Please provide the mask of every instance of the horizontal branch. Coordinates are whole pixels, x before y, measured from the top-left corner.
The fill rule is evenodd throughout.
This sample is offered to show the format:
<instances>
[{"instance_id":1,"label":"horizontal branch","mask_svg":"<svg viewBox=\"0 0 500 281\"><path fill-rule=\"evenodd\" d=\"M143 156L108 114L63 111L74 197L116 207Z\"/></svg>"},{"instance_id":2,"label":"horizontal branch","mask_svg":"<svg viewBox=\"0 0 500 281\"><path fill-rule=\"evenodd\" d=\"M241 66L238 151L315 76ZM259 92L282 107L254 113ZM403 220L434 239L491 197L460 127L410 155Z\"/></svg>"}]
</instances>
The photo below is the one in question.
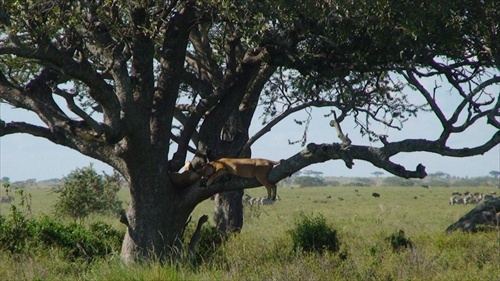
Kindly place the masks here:
<instances>
[{"instance_id":1,"label":"horizontal branch","mask_svg":"<svg viewBox=\"0 0 500 281\"><path fill-rule=\"evenodd\" d=\"M423 139L413 139L396 142L386 142L386 146L380 149L383 154L389 157L402 152L430 152L444 156L457 157L469 157L483 154L500 144L500 131L497 131L490 139L483 144L472 148L467 147L461 148L451 148L443 145L438 141L431 141Z\"/></svg>"},{"instance_id":2,"label":"horizontal branch","mask_svg":"<svg viewBox=\"0 0 500 281\"><path fill-rule=\"evenodd\" d=\"M33 136L42 137L54 141L55 139L53 133L49 129L42 127L30 124L23 122L11 122L7 123L1 120L0 121L0 137L2 136L19 133L24 133L29 134Z\"/></svg>"},{"instance_id":3,"label":"horizontal branch","mask_svg":"<svg viewBox=\"0 0 500 281\"><path fill-rule=\"evenodd\" d=\"M331 160L343 160L350 169L355 162L346 161L346 159L361 160L368 162L396 176L406 178L423 178L427 176L424 165L418 164L414 170L408 169L401 165L390 160L391 157L402 152L429 152L452 157L466 157L483 154L496 146L500 143L500 132L496 132L490 140L479 146L472 148L466 148L456 149L440 146L438 142L419 139L415 140L408 140L392 143L388 143L384 146L379 148L368 146L351 145L347 151L343 145L338 143L328 144L318 144L310 143L304 150L285 160L281 160L279 164L271 171L268 177L270 181L275 183L291 175L312 164L321 163ZM229 180L223 178L209 187L200 186L200 182L185 190L189 202L199 202L217 193L222 192L258 187L262 186L257 180L240 178L235 176L228 176Z\"/></svg>"}]
</instances>

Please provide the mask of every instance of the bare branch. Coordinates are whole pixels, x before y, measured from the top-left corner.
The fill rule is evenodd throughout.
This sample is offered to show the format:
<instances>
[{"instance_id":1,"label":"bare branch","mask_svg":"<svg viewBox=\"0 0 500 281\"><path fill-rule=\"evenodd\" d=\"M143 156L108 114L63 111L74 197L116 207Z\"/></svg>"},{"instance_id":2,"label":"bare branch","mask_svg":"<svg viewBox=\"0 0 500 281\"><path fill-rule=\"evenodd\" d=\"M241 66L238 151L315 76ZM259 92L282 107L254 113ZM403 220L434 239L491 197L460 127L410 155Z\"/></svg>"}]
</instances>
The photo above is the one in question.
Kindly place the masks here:
<instances>
[{"instance_id":1,"label":"bare branch","mask_svg":"<svg viewBox=\"0 0 500 281\"><path fill-rule=\"evenodd\" d=\"M405 71L407 72L400 72L407 80L408 82L417 88L424 97L430 106L433 112L435 113L443 127L444 128L448 127L447 126L447 120L445 116L440 108L435 101L432 96L422 84L418 81L410 70Z\"/></svg>"},{"instance_id":2,"label":"bare branch","mask_svg":"<svg viewBox=\"0 0 500 281\"><path fill-rule=\"evenodd\" d=\"M339 123L335 112L333 112L334 116L334 120L331 120L330 122L330 126L335 128L337 132L337 135L342 142L344 149L348 149L350 146L352 142L348 137L348 135L345 135L342 130Z\"/></svg>"},{"instance_id":3,"label":"bare branch","mask_svg":"<svg viewBox=\"0 0 500 281\"><path fill-rule=\"evenodd\" d=\"M257 140L268 132L276 125L284 119L294 113L309 107L321 107L334 106L338 104L337 102L333 101L311 101L302 104L295 107L291 107L286 110L268 123L264 127L251 137L241 150L243 152L250 148Z\"/></svg>"},{"instance_id":4,"label":"bare branch","mask_svg":"<svg viewBox=\"0 0 500 281\"><path fill-rule=\"evenodd\" d=\"M91 117L83 110L78 106L76 104L74 100L75 95L71 94L56 87L53 88L54 93L62 97L66 100L68 108L74 113L85 121L94 131L98 136L102 136L104 134L104 130L97 121L96 121Z\"/></svg>"},{"instance_id":5,"label":"bare branch","mask_svg":"<svg viewBox=\"0 0 500 281\"><path fill-rule=\"evenodd\" d=\"M54 141L55 137L53 133L48 129L43 127L37 126L23 122L12 122L6 123L0 119L0 136L4 136L6 135L20 133L24 133L39 137L42 137Z\"/></svg>"}]
</instances>

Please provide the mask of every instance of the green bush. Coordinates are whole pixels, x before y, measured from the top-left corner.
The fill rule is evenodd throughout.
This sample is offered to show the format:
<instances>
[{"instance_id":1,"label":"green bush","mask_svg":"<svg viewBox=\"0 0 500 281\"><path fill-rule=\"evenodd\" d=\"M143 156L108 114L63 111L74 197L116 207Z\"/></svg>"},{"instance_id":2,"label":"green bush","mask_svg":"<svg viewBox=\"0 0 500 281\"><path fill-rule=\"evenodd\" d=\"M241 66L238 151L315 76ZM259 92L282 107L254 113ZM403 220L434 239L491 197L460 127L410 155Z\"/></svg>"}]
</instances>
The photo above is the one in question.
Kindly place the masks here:
<instances>
[{"instance_id":1,"label":"green bush","mask_svg":"<svg viewBox=\"0 0 500 281\"><path fill-rule=\"evenodd\" d=\"M219 261L224 259L223 254L222 247L223 243L227 240L226 234L222 233L214 226L209 225L202 227L201 232L201 237L196 247L192 262L194 265L198 265L204 262L208 262L207 263Z\"/></svg>"},{"instance_id":2,"label":"green bush","mask_svg":"<svg viewBox=\"0 0 500 281\"><path fill-rule=\"evenodd\" d=\"M124 234L101 222L94 223L87 227L81 224L73 223L66 225L47 216L43 216L38 219L27 218L24 214L20 213L16 208L12 208L11 214L7 217L0 216L0 249L15 254L32 254L38 252L44 252L55 249L71 260L82 259L91 260L104 257L114 253L118 253Z\"/></svg>"},{"instance_id":3,"label":"green bush","mask_svg":"<svg viewBox=\"0 0 500 281\"><path fill-rule=\"evenodd\" d=\"M405 236L405 234L403 230L399 230L398 232L392 234L385 239L390 243L390 244L393 250L396 251L400 251L407 248L412 248L413 244L411 240Z\"/></svg>"},{"instance_id":4,"label":"green bush","mask_svg":"<svg viewBox=\"0 0 500 281\"><path fill-rule=\"evenodd\" d=\"M63 179L63 186L55 192L60 196L54 207L56 214L63 216L67 216L81 221L93 213L118 213L122 206L122 202L118 199L117 194L120 189L120 177L118 173L114 172L114 174L101 176L96 173L91 164L90 166L72 171L68 176Z\"/></svg>"},{"instance_id":5,"label":"green bush","mask_svg":"<svg viewBox=\"0 0 500 281\"><path fill-rule=\"evenodd\" d=\"M294 251L315 252L322 253L326 251L337 252L339 248L339 243L336 230L332 229L326 222L326 221L322 215L311 217L302 214L295 224L295 227L288 231L292 238Z\"/></svg>"},{"instance_id":6,"label":"green bush","mask_svg":"<svg viewBox=\"0 0 500 281\"><path fill-rule=\"evenodd\" d=\"M11 211L8 217L0 216L0 249L10 252L11 254L18 253L23 253L29 248L34 232L36 232L36 225L33 220L28 218L22 213L14 205L11 207Z\"/></svg>"}]
</instances>

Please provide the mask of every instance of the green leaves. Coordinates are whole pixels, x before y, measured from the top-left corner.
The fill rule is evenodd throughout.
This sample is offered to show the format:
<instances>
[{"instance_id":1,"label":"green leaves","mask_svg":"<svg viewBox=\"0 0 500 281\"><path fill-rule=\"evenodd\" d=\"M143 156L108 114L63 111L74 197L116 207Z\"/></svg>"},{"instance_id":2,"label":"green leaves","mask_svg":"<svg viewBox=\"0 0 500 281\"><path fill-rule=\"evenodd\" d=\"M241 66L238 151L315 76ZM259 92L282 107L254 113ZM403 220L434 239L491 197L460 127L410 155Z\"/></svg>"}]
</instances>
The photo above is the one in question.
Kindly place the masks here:
<instances>
[{"instance_id":1,"label":"green leaves","mask_svg":"<svg viewBox=\"0 0 500 281\"><path fill-rule=\"evenodd\" d=\"M117 213L121 208L122 202L117 197L117 193L120 188L120 176L116 172L112 175L106 175L102 176L97 174L91 165L88 167L77 169L64 178L63 186L55 192L60 196L54 208L57 214L64 216L68 216L74 219L82 220L94 213Z\"/></svg>"}]
</instances>

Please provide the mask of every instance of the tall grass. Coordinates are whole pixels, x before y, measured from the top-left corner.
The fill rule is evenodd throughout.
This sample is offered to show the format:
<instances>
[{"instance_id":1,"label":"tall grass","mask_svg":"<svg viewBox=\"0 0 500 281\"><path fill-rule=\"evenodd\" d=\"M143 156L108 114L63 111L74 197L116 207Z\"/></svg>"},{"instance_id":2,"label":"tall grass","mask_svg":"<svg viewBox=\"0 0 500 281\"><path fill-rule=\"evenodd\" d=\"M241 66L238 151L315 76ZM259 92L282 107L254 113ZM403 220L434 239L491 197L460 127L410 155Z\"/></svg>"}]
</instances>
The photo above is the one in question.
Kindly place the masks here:
<instances>
[{"instance_id":1,"label":"tall grass","mask_svg":"<svg viewBox=\"0 0 500 281\"><path fill-rule=\"evenodd\" d=\"M7 280L322 280L500 280L500 230L486 233L444 233L445 228L470 210L474 205L449 205L448 200L453 190L489 193L490 188L433 188L425 189L421 187L359 187L357 193L353 187L322 187L318 188L284 188L277 190L282 200L273 205L245 208L245 224L241 234L231 237L220 250L195 268L188 264L172 265L155 262L130 266L124 266L116 255L89 263L77 263L59 259L60 255L50 252L33 256L14 256L0 252L0 280ZM305 253L293 250L293 243L290 232L301 215L310 216L321 215L332 228L336 230L340 249L335 253ZM46 190L32 190L33 212L50 214L51 206L56 199ZM412 246L395 251L388 238L400 231L404 231L404 237L411 240ZM213 202L207 199L193 211L193 225L202 214L213 215ZM262 188L246 190L252 196L264 196L266 191ZM116 218L105 218L119 229L123 227ZM129 202L127 191L122 191L120 199ZM372 198L371 192L380 192L381 198ZM8 211L2 204L2 214Z\"/></svg>"}]
</instances>

